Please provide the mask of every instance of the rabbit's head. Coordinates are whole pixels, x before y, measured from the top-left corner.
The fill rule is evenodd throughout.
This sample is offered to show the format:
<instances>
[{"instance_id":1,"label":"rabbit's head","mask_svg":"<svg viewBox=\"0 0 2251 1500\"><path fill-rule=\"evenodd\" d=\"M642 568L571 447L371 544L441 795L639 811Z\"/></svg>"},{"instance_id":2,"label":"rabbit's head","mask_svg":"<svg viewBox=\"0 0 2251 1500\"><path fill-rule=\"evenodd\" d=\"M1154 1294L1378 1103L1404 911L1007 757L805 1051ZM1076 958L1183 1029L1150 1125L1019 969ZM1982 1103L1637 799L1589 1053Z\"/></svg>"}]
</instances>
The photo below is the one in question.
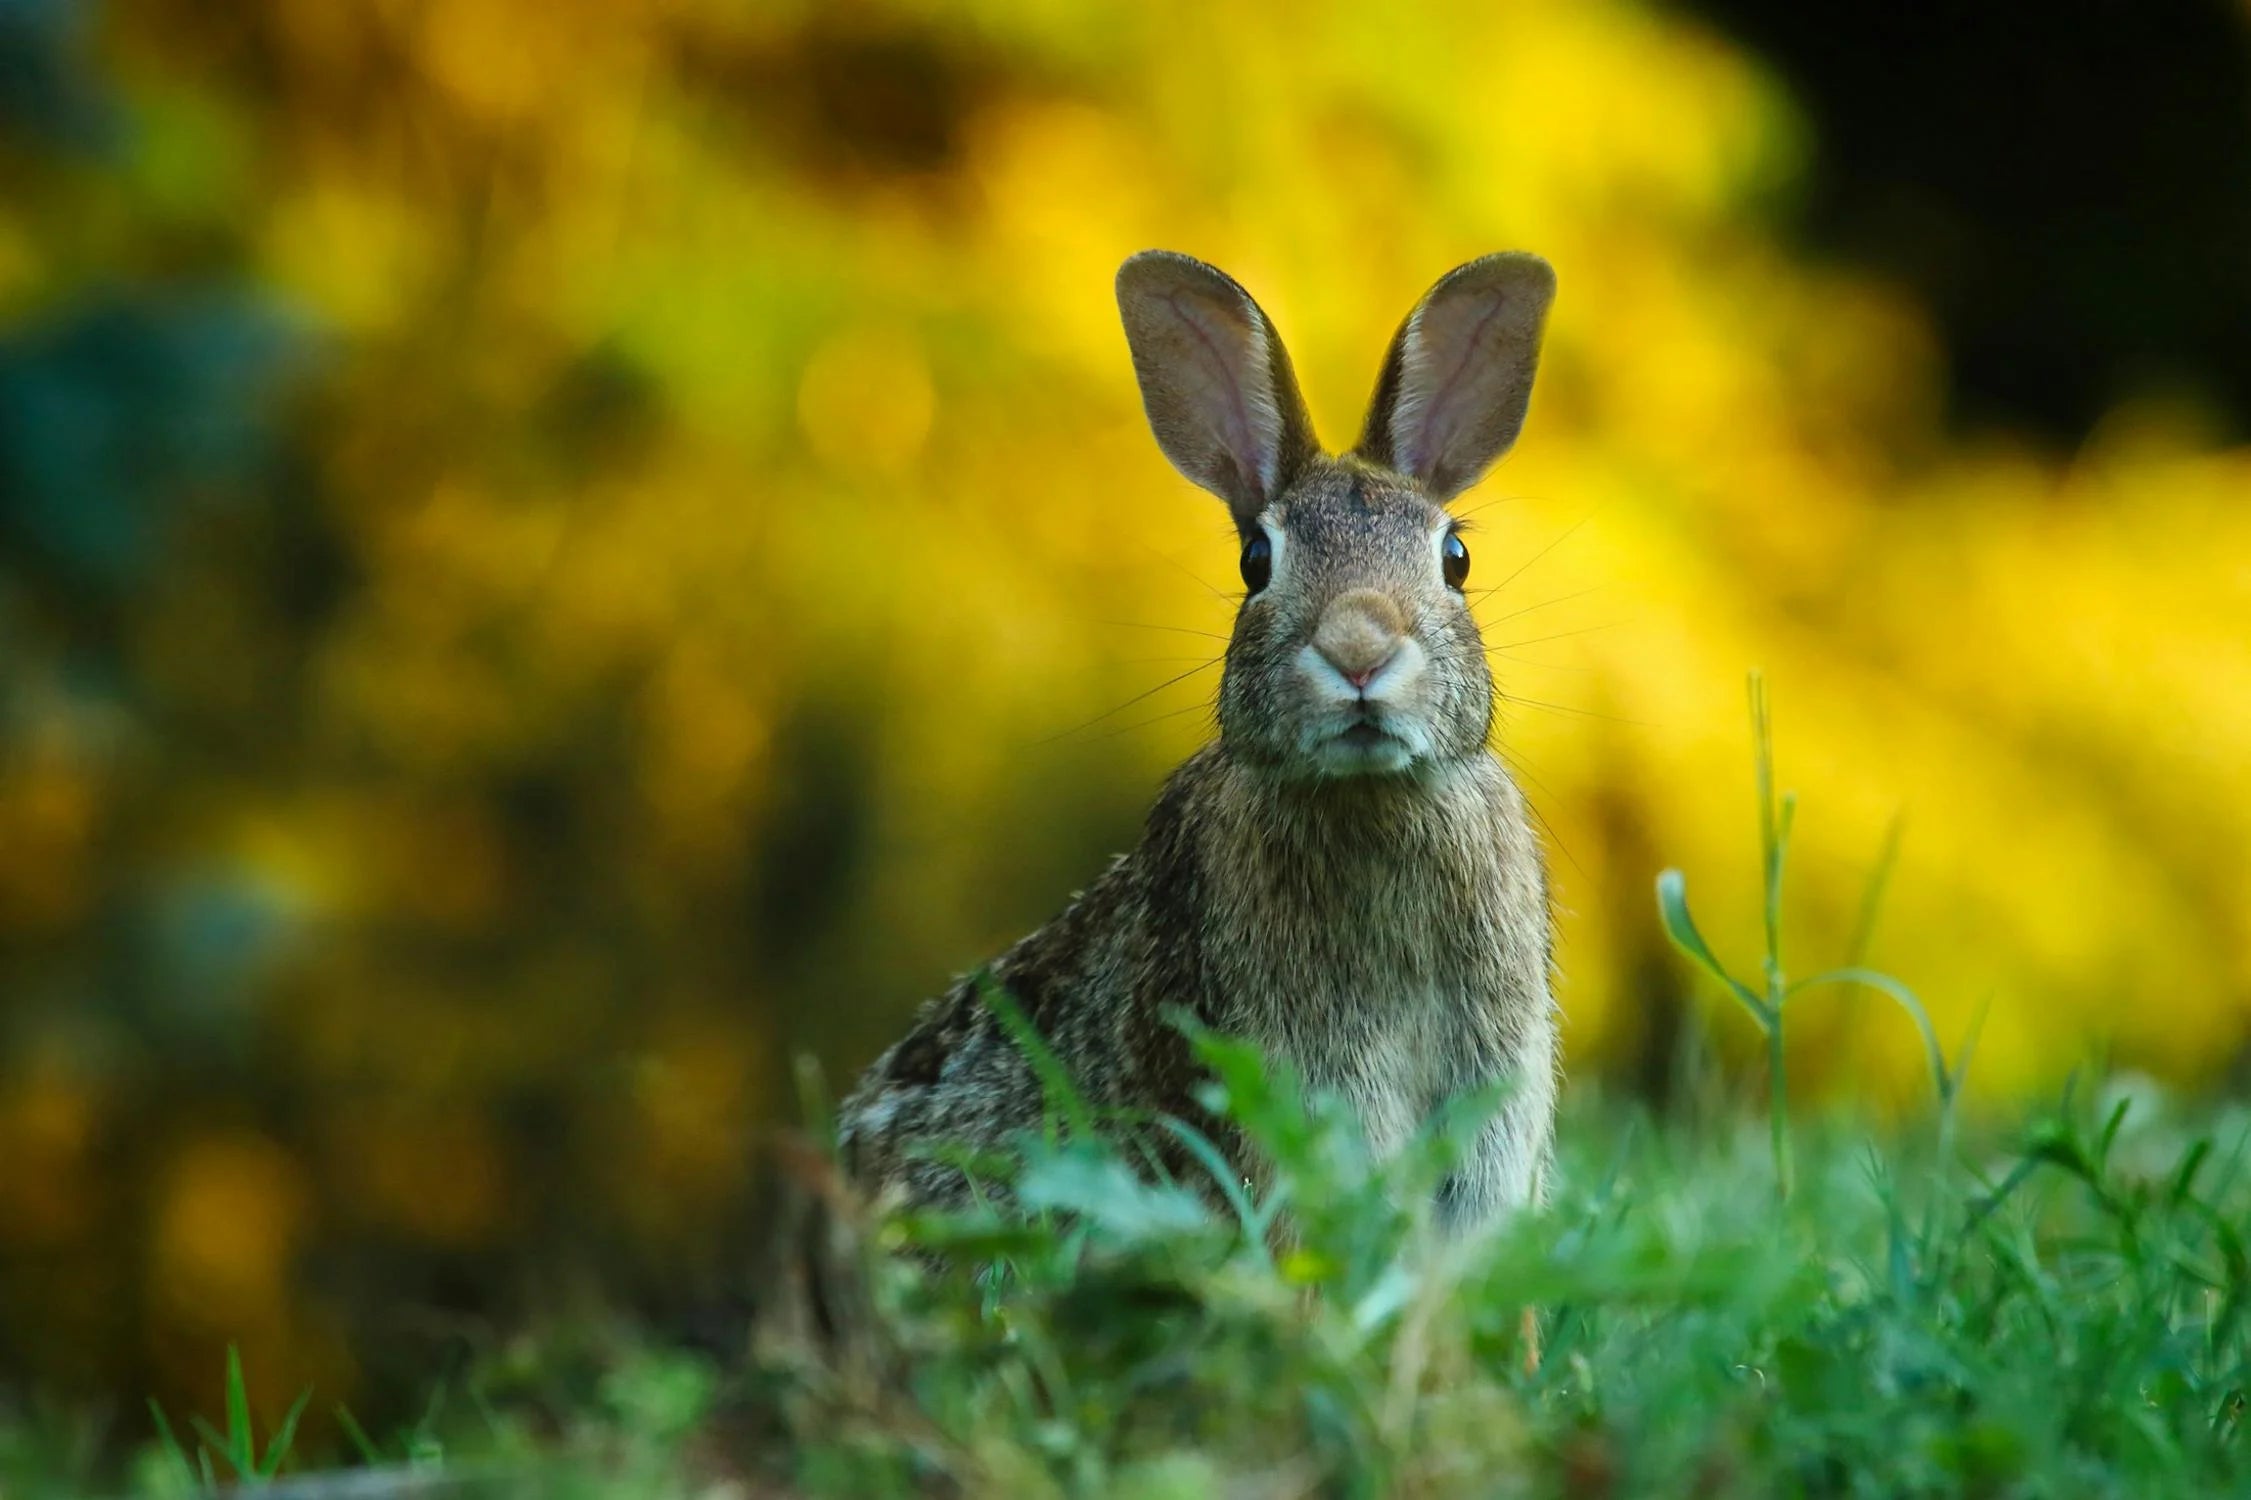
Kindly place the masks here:
<instances>
[{"instance_id":1,"label":"rabbit's head","mask_svg":"<svg viewBox=\"0 0 2251 1500\"><path fill-rule=\"evenodd\" d=\"M1220 699L1221 737L1231 753L1289 778L1394 774L1479 754L1489 733L1494 688L1465 592L1470 553L1444 504L1471 484L1513 443L1525 416L1555 276L1545 261L1527 254L1493 254L1449 272L1417 304L1392 340L1358 446L1334 459L1318 447L1287 356L1272 323L1240 285L1212 266L1183 255L1150 250L1127 260L1118 275L1118 298L1148 417L1162 450L1183 474L1228 503L1242 544L1243 601L1230 641Z\"/></svg>"}]
</instances>

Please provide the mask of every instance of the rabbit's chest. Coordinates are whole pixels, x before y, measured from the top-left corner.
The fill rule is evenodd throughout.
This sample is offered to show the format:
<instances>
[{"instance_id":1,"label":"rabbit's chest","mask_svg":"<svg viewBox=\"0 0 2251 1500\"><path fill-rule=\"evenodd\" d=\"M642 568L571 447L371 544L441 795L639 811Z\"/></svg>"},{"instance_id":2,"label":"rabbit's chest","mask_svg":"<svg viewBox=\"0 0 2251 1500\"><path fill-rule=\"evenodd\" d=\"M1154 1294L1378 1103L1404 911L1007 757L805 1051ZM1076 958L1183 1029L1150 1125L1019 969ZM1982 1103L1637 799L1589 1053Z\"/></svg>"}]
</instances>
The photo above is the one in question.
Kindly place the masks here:
<instances>
[{"instance_id":1,"label":"rabbit's chest","mask_svg":"<svg viewBox=\"0 0 2251 1500\"><path fill-rule=\"evenodd\" d=\"M1539 1071L1552 1054L1552 1007L1548 986L1549 923L1544 878L1518 794L1496 763L1478 762L1445 777L1362 788L1314 788L1295 801L1274 797L1219 803L1203 847L1209 902L1200 945L1219 1022L1295 1065L1311 1086L1339 1091L1357 1107L1379 1152L1397 1148L1446 1099L1522 1070Z\"/></svg>"},{"instance_id":2,"label":"rabbit's chest","mask_svg":"<svg viewBox=\"0 0 2251 1500\"><path fill-rule=\"evenodd\" d=\"M1371 1147L1380 1158L1403 1147L1442 1102L1478 1082L1478 1058L1490 1056L1491 1049L1480 1044L1480 998L1460 989L1439 988L1397 995L1369 992L1358 1023L1339 1026L1328 1033L1303 1036L1292 1050L1311 1087L1334 1090L1350 1102L1361 1120Z\"/></svg>"},{"instance_id":3,"label":"rabbit's chest","mask_svg":"<svg viewBox=\"0 0 2251 1500\"><path fill-rule=\"evenodd\" d=\"M1418 879L1402 880L1395 869L1326 889L1311 881L1299 886L1295 907L1267 906L1260 931L1240 933L1221 965L1241 1027L1264 1047L1294 1063L1311 1087L1338 1091L1355 1106L1379 1155L1396 1150L1448 1098L1505 1074L1548 1012L1543 905L1515 891L1511 872L1495 867L1447 871L1441 880L1425 864Z\"/></svg>"},{"instance_id":4,"label":"rabbit's chest","mask_svg":"<svg viewBox=\"0 0 2251 1500\"><path fill-rule=\"evenodd\" d=\"M1388 1154L1406 1141L1440 1102L1485 1080L1503 1047L1514 983L1491 955L1470 953L1424 932L1391 928L1363 933L1360 944L1300 944L1299 953L1322 952L1326 962L1280 962L1267 980L1268 1045L1294 1062L1313 1088L1336 1090L1353 1103L1378 1154Z\"/></svg>"}]
</instances>

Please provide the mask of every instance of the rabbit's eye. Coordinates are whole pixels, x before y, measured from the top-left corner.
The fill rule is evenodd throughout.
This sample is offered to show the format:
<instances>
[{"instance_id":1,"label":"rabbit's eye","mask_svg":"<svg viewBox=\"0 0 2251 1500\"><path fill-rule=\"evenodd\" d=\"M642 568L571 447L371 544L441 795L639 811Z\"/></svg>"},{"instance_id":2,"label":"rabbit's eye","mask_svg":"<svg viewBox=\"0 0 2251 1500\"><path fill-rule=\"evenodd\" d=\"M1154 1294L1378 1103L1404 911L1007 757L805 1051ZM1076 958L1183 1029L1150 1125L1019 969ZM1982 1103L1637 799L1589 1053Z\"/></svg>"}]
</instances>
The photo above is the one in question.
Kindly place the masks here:
<instances>
[{"instance_id":1,"label":"rabbit's eye","mask_svg":"<svg viewBox=\"0 0 2251 1500\"><path fill-rule=\"evenodd\" d=\"M1444 580L1447 586L1458 591L1463 587L1469 572L1470 562L1469 551L1458 533L1449 533L1442 545L1442 569Z\"/></svg>"},{"instance_id":2,"label":"rabbit's eye","mask_svg":"<svg viewBox=\"0 0 2251 1500\"><path fill-rule=\"evenodd\" d=\"M1240 559L1241 576L1250 594L1254 595L1264 590L1269 581L1271 572L1271 542L1263 533L1253 537L1245 546Z\"/></svg>"}]
</instances>

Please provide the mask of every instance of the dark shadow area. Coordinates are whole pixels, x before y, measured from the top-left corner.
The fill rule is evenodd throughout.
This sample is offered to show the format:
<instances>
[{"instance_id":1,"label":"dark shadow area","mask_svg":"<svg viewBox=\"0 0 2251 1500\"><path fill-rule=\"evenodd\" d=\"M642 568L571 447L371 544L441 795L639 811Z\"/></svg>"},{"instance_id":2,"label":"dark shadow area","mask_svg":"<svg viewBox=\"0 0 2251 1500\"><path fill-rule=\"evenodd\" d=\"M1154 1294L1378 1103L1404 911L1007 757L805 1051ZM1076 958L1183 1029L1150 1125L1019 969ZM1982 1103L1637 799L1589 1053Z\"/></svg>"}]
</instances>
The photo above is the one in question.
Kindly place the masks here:
<instances>
[{"instance_id":1,"label":"dark shadow area","mask_svg":"<svg viewBox=\"0 0 2251 1500\"><path fill-rule=\"evenodd\" d=\"M1758 52L1779 74L1812 128L1812 159L1792 229L1810 247L1901 279L1933 312L1950 359L1950 413L1957 425L2022 427L2069 445L2117 401L2151 393L2188 393L2215 408L2235 435L2251 426L2251 12L2219 0L1922 6L1806 5L1790 0L1701 0L1690 8Z\"/></svg>"}]
</instances>

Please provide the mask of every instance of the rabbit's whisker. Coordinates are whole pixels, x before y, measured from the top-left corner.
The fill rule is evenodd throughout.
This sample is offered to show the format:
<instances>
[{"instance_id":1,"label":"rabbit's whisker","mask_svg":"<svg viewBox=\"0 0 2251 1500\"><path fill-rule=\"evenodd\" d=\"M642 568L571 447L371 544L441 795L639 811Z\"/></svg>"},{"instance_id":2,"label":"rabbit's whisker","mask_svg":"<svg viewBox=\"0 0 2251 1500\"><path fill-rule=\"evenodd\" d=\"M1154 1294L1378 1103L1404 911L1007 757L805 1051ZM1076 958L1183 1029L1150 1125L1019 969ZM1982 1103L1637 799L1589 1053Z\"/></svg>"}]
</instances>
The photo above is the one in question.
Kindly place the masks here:
<instances>
[{"instance_id":1,"label":"rabbit's whisker","mask_svg":"<svg viewBox=\"0 0 2251 1500\"><path fill-rule=\"evenodd\" d=\"M1599 591L1602 586L1596 585L1564 595L1555 597L1502 614L1482 623L1489 625L1501 623L1535 611L1580 598ZM1490 589L1479 591L1473 596L1481 599L1498 592L1501 586L1497 585Z\"/></svg>"},{"instance_id":2,"label":"rabbit's whisker","mask_svg":"<svg viewBox=\"0 0 2251 1500\"><path fill-rule=\"evenodd\" d=\"M1581 529L1599 513L1599 509L1591 511L1572 524L1556 537L1525 560L1493 587L1494 592L1504 589L1528 569L1550 553Z\"/></svg>"},{"instance_id":3,"label":"rabbit's whisker","mask_svg":"<svg viewBox=\"0 0 2251 1500\"><path fill-rule=\"evenodd\" d=\"M1433 666L1444 666L1470 660L1480 654L1489 659L1500 657L1528 666L1550 668L1556 670L1592 671L1592 666L1572 666L1534 661L1509 654L1519 649L1613 628L1618 622L1605 623L1513 641L1460 649L1431 651L1428 656Z\"/></svg>"},{"instance_id":4,"label":"rabbit's whisker","mask_svg":"<svg viewBox=\"0 0 2251 1500\"><path fill-rule=\"evenodd\" d=\"M1485 499L1478 504L1453 514L1456 522L1466 522L1496 505L1536 499L1538 497L1514 492L1508 492Z\"/></svg>"},{"instance_id":5,"label":"rabbit's whisker","mask_svg":"<svg viewBox=\"0 0 2251 1500\"><path fill-rule=\"evenodd\" d=\"M1228 593L1209 583L1176 557L1160 552L1155 548L1144 543L1143 550L1180 572L1203 588L1215 598L1232 607L1240 603L1240 595Z\"/></svg>"},{"instance_id":6,"label":"rabbit's whisker","mask_svg":"<svg viewBox=\"0 0 2251 1500\"><path fill-rule=\"evenodd\" d=\"M1594 667L1584 664L1566 664L1543 662L1515 655L1502 648L1490 648L1487 652L1488 657L1499 656L1515 665L1540 670L1585 674L1594 671Z\"/></svg>"},{"instance_id":7,"label":"rabbit's whisker","mask_svg":"<svg viewBox=\"0 0 2251 1500\"><path fill-rule=\"evenodd\" d=\"M1513 753L1496 739L1489 743L1489 748L1521 778L1542 794L1559 802L1563 800L1556 792L1534 773L1520 755ZM1526 796L1523 801L1550 839L1584 880L1589 874L1555 826L1530 797Z\"/></svg>"},{"instance_id":8,"label":"rabbit's whisker","mask_svg":"<svg viewBox=\"0 0 2251 1500\"><path fill-rule=\"evenodd\" d=\"M1610 722L1644 728L1660 727L1648 722L1604 713L1598 711L1525 698L1496 690L1496 697L1509 704L1542 709L1563 714L1580 716Z\"/></svg>"},{"instance_id":9,"label":"rabbit's whisker","mask_svg":"<svg viewBox=\"0 0 2251 1500\"><path fill-rule=\"evenodd\" d=\"M1485 648L1488 652L1510 650L1596 632L1613 628L1618 622L1607 622L1580 628L1553 633L1545 636L1505 643Z\"/></svg>"},{"instance_id":10,"label":"rabbit's whisker","mask_svg":"<svg viewBox=\"0 0 2251 1500\"><path fill-rule=\"evenodd\" d=\"M1116 621L1102 621L1108 626L1193 635L1221 642L1229 640L1228 636L1220 633L1174 625Z\"/></svg>"},{"instance_id":11,"label":"rabbit's whisker","mask_svg":"<svg viewBox=\"0 0 2251 1500\"><path fill-rule=\"evenodd\" d=\"M1155 715L1114 728L1102 735L1093 737L1098 740L1108 740L1157 723L1199 711L1210 711L1214 706L1209 702L1196 702L1178 709Z\"/></svg>"},{"instance_id":12,"label":"rabbit's whisker","mask_svg":"<svg viewBox=\"0 0 2251 1500\"><path fill-rule=\"evenodd\" d=\"M1430 651L1428 659L1431 666L1447 666L1474 660L1481 655L1489 660L1498 657L1519 662L1523 665L1564 669L1562 664L1541 662L1509 655L1513 651L1520 648L1570 636L1582 632L1564 632L1557 635L1514 642ZM1594 670L1588 666L1571 666L1569 670Z\"/></svg>"},{"instance_id":13,"label":"rabbit's whisker","mask_svg":"<svg viewBox=\"0 0 2251 1500\"><path fill-rule=\"evenodd\" d=\"M1223 657L1213 657L1146 690L1094 718L1035 743L1042 746L1051 744L1099 725L1164 690L1221 664Z\"/></svg>"}]
</instances>

